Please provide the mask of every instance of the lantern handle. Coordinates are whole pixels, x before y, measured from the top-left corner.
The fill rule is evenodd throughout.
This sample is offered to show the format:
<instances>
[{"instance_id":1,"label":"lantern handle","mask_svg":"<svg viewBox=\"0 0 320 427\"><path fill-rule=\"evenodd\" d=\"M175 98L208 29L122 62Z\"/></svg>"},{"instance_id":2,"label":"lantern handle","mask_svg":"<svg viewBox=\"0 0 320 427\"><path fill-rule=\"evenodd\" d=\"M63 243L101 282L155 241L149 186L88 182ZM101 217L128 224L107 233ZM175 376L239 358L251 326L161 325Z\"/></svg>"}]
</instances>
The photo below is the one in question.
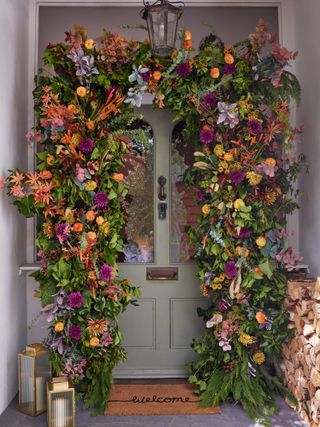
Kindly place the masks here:
<instances>
[{"instance_id":1,"label":"lantern handle","mask_svg":"<svg viewBox=\"0 0 320 427\"><path fill-rule=\"evenodd\" d=\"M157 0L153 3L151 5L148 1L144 0L143 0L144 8L140 11L140 15L142 19L146 20L148 15L148 12L149 8L154 6L158 4L161 5L171 5L177 8L178 9L180 9L180 16L182 15L185 4L183 1L174 1L170 2L167 0Z\"/></svg>"}]
</instances>

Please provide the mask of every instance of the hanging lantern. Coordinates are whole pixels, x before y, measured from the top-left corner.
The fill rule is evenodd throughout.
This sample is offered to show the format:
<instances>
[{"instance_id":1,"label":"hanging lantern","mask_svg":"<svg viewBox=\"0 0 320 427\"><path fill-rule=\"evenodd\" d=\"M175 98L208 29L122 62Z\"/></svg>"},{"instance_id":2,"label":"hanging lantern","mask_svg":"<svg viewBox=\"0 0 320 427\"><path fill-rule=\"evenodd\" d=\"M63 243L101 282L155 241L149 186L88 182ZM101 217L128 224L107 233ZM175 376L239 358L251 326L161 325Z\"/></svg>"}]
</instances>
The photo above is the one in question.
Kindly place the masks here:
<instances>
[{"instance_id":1,"label":"hanging lantern","mask_svg":"<svg viewBox=\"0 0 320 427\"><path fill-rule=\"evenodd\" d=\"M63 377L58 377L51 380L47 385L48 427L75 427L75 390L70 379Z\"/></svg>"},{"instance_id":2,"label":"hanging lantern","mask_svg":"<svg viewBox=\"0 0 320 427\"><path fill-rule=\"evenodd\" d=\"M171 54L175 46L177 27L178 22L183 12L184 3L179 1L171 3L167 0L158 0L153 4L151 5L144 0L144 8L141 12L142 18L146 20L152 51L154 55L161 57L170 57Z\"/></svg>"},{"instance_id":3,"label":"hanging lantern","mask_svg":"<svg viewBox=\"0 0 320 427\"><path fill-rule=\"evenodd\" d=\"M46 411L47 406L46 393L46 383L51 377L51 370L49 361L48 352L42 344L37 343L26 346L25 350L18 355L19 373L19 407L20 411L29 415L36 416Z\"/></svg>"}]
</instances>

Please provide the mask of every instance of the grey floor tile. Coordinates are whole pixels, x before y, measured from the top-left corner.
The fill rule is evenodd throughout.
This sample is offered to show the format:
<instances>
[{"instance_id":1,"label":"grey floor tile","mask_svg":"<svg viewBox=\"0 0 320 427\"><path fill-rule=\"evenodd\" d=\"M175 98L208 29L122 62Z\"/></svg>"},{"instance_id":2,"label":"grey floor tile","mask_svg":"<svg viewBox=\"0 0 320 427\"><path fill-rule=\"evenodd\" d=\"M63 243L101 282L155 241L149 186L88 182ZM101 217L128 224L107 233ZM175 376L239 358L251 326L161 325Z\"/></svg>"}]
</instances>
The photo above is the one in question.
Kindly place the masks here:
<instances>
[{"instance_id":1,"label":"grey floor tile","mask_svg":"<svg viewBox=\"0 0 320 427\"><path fill-rule=\"evenodd\" d=\"M77 418L76 427L100 427L104 426L121 427L260 427L260 425L249 420L239 405L221 405L221 414L213 415L187 415L171 416L167 415L161 416L102 416L92 417L90 410L84 410L81 404L78 404ZM18 411L18 401L17 397L0 417L0 427L47 427L46 413L34 418L23 414ZM279 399L279 406L280 410L278 415L272 419L272 427L306 427L305 423L299 419L298 415L287 406L283 400Z\"/></svg>"}]
</instances>

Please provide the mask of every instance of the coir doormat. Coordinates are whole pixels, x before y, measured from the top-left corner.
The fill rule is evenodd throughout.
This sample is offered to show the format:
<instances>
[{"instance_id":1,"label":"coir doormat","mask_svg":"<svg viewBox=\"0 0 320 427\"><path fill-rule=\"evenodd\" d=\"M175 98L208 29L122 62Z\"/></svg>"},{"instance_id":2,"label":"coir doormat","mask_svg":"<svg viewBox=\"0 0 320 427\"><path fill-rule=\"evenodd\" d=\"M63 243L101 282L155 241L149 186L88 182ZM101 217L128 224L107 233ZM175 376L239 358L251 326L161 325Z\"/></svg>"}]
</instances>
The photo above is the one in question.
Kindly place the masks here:
<instances>
[{"instance_id":1,"label":"coir doormat","mask_svg":"<svg viewBox=\"0 0 320 427\"><path fill-rule=\"evenodd\" d=\"M105 411L105 415L113 416L118 415L171 415L194 414L220 414L220 407L203 408L199 407L199 398L193 394L194 386L187 384L116 384L113 389L110 396L109 403Z\"/></svg>"}]
</instances>

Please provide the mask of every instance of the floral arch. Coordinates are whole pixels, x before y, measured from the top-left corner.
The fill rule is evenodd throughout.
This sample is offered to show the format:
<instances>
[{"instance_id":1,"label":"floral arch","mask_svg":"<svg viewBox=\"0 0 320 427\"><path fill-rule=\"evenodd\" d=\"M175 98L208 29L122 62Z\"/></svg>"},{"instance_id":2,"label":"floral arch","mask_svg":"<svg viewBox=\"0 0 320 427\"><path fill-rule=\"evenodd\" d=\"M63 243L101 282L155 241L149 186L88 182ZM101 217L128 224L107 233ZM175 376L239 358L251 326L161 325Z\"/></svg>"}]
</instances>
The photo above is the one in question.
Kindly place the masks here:
<instances>
[{"instance_id":1,"label":"floral arch","mask_svg":"<svg viewBox=\"0 0 320 427\"><path fill-rule=\"evenodd\" d=\"M297 56L276 44L266 57L261 54L262 49L272 38L262 20L252 35L233 46L226 46L213 34L201 42L198 55L193 53L190 31L180 31L181 46L168 60L152 57L149 44L126 40L116 34L105 32L97 45L80 26L66 35L66 42L47 46L44 55L44 64L55 73L39 70L34 91L36 126L27 134L29 142L39 144L37 172L33 173L11 172L8 178L8 191L20 212L27 217L38 216L37 243L42 270L33 274L40 286L40 298L49 326L46 342L55 374L70 376L77 383L88 407L104 410L112 383L112 370L125 356L117 320L119 313L138 298L139 290L127 280L118 277L117 256L122 250L121 230L124 223L123 203L128 191L125 177L121 171L125 154L145 142L146 135L131 125L142 117L134 112L133 106L140 106L143 92L153 92L155 108L169 108L186 123L183 136L195 149L193 167L185 174L185 183L197 188L194 195L202 210L197 227L189 230L190 239L196 249L201 291L211 302L210 309L198 311L205 321L205 333L191 344L199 356L197 363L191 364L189 381L197 385L203 405L215 405L231 397L240 402L251 417L256 418L275 408L274 395L285 392L279 377L281 346L294 333L288 329L289 318L283 305L286 291L286 271L293 269L297 261L292 249L286 246L284 217L296 208L293 186L303 158L289 155L300 129L292 128L289 119L289 104L292 98L299 99L299 85L295 77L284 68Z\"/></svg>"}]
</instances>

